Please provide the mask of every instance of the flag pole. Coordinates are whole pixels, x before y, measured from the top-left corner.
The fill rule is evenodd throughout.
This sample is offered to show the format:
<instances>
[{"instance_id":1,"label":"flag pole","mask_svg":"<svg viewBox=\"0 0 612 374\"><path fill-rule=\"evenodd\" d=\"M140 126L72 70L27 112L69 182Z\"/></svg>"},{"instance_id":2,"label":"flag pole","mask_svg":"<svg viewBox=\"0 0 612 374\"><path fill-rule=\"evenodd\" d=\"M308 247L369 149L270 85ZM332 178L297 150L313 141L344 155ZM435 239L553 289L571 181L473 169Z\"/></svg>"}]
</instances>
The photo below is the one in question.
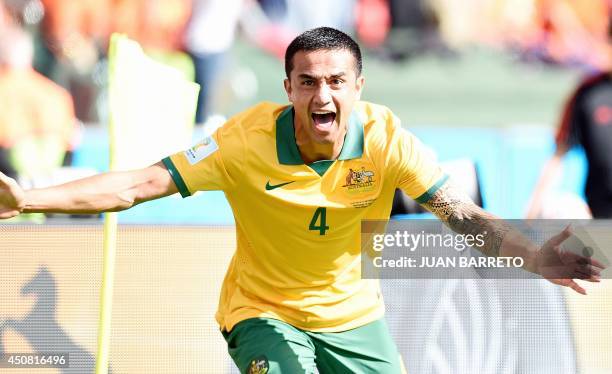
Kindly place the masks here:
<instances>
[{"instance_id":1,"label":"flag pole","mask_svg":"<svg viewBox=\"0 0 612 374\"><path fill-rule=\"evenodd\" d=\"M102 282L100 296L100 306L95 374L108 374L110 346L113 292L114 277L118 222L117 221L117 213L113 212L105 213L103 236L103 261ZM109 47L109 68L108 72L109 76L109 127L109 170L112 171L116 168L116 134L114 117L111 100L113 99L111 94L113 81L111 77L114 73L114 61L116 54L116 46L119 40L122 36L119 34L112 34Z\"/></svg>"}]
</instances>

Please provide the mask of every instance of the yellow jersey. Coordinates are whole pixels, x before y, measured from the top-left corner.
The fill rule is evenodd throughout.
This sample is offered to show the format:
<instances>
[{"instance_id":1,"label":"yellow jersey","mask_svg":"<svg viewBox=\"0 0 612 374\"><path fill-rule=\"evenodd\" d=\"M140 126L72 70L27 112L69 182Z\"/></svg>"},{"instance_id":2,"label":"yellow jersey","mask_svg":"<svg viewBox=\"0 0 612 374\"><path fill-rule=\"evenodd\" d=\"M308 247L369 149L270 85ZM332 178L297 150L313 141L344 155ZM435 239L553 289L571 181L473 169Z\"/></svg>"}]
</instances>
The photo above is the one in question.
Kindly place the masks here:
<instances>
[{"instance_id":1,"label":"yellow jersey","mask_svg":"<svg viewBox=\"0 0 612 374\"><path fill-rule=\"evenodd\" d=\"M301 329L320 332L347 331L383 317L384 307L378 280L361 279L360 229L362 220L389 218L395 189L399 187L419 202L426 202L445 180L445 175L412 134L402 129L397 118L386 107L359 101L351 115L342 150L337 160L324 160L305 165L295 141L292 107L269 103L262 103L232 118L212 135L186 151L175 154L163 160L183 198L201 190L223 190L233 211L236 223L237 247L224 280L216 318L222 329L229 331L239 322L248 318L261 317L279 319Z\"/></svg>"}]
</instances>

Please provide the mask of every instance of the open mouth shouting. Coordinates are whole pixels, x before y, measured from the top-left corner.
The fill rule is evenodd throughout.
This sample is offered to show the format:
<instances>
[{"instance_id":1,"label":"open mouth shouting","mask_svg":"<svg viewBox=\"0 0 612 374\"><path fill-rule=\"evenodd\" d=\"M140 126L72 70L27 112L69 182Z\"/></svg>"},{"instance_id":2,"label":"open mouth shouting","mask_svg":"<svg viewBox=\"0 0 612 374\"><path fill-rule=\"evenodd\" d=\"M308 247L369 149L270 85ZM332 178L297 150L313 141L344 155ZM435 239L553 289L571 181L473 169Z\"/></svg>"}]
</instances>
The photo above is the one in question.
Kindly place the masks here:
<instances>
[{"instance_id":1,"label":"open mouth shouting","mask_svg":"<svg viewBox=\"0 0 612 374\"><path fill-rule=\"evenodd\" d=\"M314 124L314 127L318 132L327 133L331 130L334 124L336 117L336 113L331 111L315 111L310 114Z\"/></svg>"}]
</instances>

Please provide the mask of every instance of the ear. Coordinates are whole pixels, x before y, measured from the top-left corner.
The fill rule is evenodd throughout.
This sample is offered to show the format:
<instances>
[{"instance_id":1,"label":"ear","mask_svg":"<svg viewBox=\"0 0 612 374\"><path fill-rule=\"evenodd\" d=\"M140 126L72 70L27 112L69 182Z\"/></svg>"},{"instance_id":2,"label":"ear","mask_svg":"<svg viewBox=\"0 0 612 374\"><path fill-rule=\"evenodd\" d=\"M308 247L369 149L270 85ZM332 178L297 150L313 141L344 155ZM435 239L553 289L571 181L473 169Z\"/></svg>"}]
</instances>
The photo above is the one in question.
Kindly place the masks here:
<instances>
[{"instance_id":1,"label":"ear","mask_svg":"<svg viewBox=\"0 0 612 374\"><path fill-rule=\"evenodd\" d=\"M363 86L365 83L365 79L362 74L360 77L355 80L355 88L357 92L357 100L361 100L361 93L363 90Z\"/></svg>"},{"instance_id":2,"label":"ear","mask_svg":"<svg viewBox=\"0 0 612 374\"><path fill-rule=\"evenodd\" d=\"M291 83L289 79L290 78L285 78L283 82L285 91L286 91L287 95L289 101L292 102L292 90Z\"/></svg>"}]
</instances>

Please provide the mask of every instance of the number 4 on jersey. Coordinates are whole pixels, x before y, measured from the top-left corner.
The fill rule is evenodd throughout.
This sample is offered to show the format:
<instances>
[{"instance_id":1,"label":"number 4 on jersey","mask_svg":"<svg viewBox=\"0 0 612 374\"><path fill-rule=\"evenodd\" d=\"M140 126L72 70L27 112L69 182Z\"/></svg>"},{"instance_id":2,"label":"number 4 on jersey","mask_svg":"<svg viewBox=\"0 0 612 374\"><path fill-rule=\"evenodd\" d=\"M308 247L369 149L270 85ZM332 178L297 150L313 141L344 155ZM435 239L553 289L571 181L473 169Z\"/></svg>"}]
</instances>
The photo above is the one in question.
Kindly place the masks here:
<instances>
[{"instance_id":1,"label":"number 4 on jersey","mask_svg":"<svg viewBox=\"0 0 612 374\"><path fill-rule=\"evenodd\" d=\"M316 209L316 210L311 221L309 226L309 230L319 231L319 235L325 235L327 230L329 230L329 226L326 225L326 207L320 207Z\"/></svg>"}]
</instances>

